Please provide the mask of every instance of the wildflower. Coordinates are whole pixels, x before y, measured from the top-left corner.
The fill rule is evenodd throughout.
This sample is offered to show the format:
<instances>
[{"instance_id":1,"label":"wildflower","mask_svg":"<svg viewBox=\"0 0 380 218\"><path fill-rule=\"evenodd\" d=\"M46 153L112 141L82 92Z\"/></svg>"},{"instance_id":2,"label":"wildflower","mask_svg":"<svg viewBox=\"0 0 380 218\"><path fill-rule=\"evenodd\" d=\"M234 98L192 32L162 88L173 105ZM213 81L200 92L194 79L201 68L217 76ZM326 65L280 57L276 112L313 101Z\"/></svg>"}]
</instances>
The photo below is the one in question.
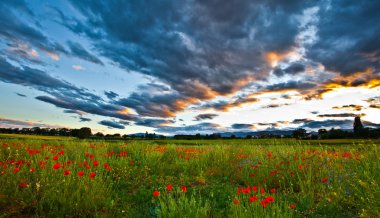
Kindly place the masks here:
<instances>
[{"instance_id":1,"label":"wildflower","mask_svg":"<svg viewBox=\"0 0 380 218\"><path fill-rule=\"evenodd\" d=\"M25 182L21 183L20 182L19 187L21 187L22 188L30 186L29 185L29 184Z\"/></svg>"},{"instance_id":2,"label":"wildflower","mask_svg":"<svg viewBox=\"0 0 380 218\"><path fill-rule=\"evenodd\" d=\"M97 167L99 164L97 160L94 160L93 165L95 167Z\"/></svg>"},{"instance_id":3,"label":"wildflower","mask_svg":"<svg viewBox=\"0 0 380 218\"><path fill-rule=\"evenodd\" d=\"M235 199L234 201L233 199L233 203L236 205L240 204L239 203L239 201Z\"/></svg>"},{"instance_id":4,"label":"wildflower","mask_svg":"<svg viewBox=\"0 0 380 218\"><path fill-rule=\"evenodd\" d=\"M258 191L258 187L256 186L252 186L252 190L256 192Z\"/></svg>"},{"instance_id":5,"label":"wildflower","mask_svg":"<svg viewBox=\"0 0 380 218\"><path fill-rule=\"evenodd\" d=\"M273 188L269 191L272 193L276 193L276 189L274 188Z\"/></svg>"},{"instance_id":6,"label":"wildflower","mask_svg":"<svg viewBox=\"0 0 380 218\"><path fill-rule=\"evenodd\" d=\"M36 168L30 168L30 172L32 173L36 171Z\"/></svg>"},{"instance_id":7,"label":"wildflower","mask_svg":"<svg viewBox=\"0 0 380 218\"><path fill-rule=\"evenodd\" d=\"M79 171L78 174L79 177L82 177L85 173L83 171Z\"/></svg>"},{"instance_id":8,"label":"wildflower","mask_svg":"<svg viewBox=\"0 0 380 218\"><path fill-rule=\"evenodd\" d=\"M59 162L57 162L53 167L54 170L56 170L60 168L61 166Z\"/></svg>"},{"instance_id":9,"label":"wildflower","mask_svg":"<svg viewBox=\"0 0 380 218\"><path fill-rule=\"evenodd\" d=\"M13 172L16 173L20 171L20 168L17 167L13 169Z\"/></svg>"},{"instance_id":10,"label":"wildflower","mask_svg":"<svg viewBox=\"0 0 380 218\"><path fill-rule=\"evenodd\" d=\"M251 203L258 200L258 197L257 196L253 196L249 198L250 203Z\"/></svg>"},{"instance_id":11,"label":"wildflower","mask_svg":"<svg viewBox=\"0 0 380 218\"><path fill-rule=\"evenodd\" d=\"M264 194L265 192L264 188L261 188L260 191L261 194Z\"/></svg>"},{"instance_id":12,"label":"wildflower","mask_svg":"<svg viewBox=\"0 0 380 218\"><path fill-rule=\"evenodd\" d=\"M298 168L301 169L304 167L300 164L299 166L298 164Z\"/></svg>"},{"instance_id":13,"label":"wildflower","mask_svg":"<svg viewBox=\"0 0 380 218\"><path fill-rule=\"evenodd\" d=\"M185 193L187 192L187 190L186 186L181 186L182 191Z\"/></svg>"},{"instance_id":14,"label":"wildflower","mask_svg":"<svg viewBox=\"0 0 380 218\"><path fill-rule=\"evenodd\" d=\"M270 202L274 202L274 198L272 196L269 196L265 198Z\"/></svg>"},{"instance_id":15,"label":"wildflower","mask_svg":"<svg viewBox=\"0 0 380 218\"><path fill-rule=\"evenodd\" d=\"M104 168L107 168L108 166L107 162L106 164L105 162L103 165Z\"/></svg>"},{"instance_id":16,"label":"wildflower","mask_svg":"<svg viewBox=\"0 0 380 218\"><path fill-rule=\"evenodd\" d=\"M325 176L323 179L322 177L322 182L325 183L327 182L327 178Z\"/></svg>"},{"instance_id":17,"label":"wildflower","mask_svg":"<svg viewBox=\"0 0 380 218\"><path fill-rule=\"evenodd\" d=\"M294 204L290 204L289 208L291 209L295 209L296 207L296 205Z\"/></svg>"},{"instance_id":18,"label":"wildflower","mask_svg":"<svg viewBox=\"0 0 380 218\"><path fill-rule=\"evenodd\" d=\"M97 175L93 172L90 173L90 178L93 178Z\"/></svg>"},{"instance_id":19,"label":"wildflower","mask_svg":"<svg viewBox=\"0 0 380 218\"><path fill-rule=\"evenodd\" d=\"M160 196L160 192L156 190L155 190L152 195L155 197L156 197Z\"/></svg>"},{"instance_id":20,"label":"wildflower","mask_svg":"<svg viewBox=\"0 0 380 218\"><path fill-rule=\"evenodd\" d=\"M58 160L58 156L54 156L53 159L54 160Z\"/></svg>"},{"instance_id":21,"label":"wildflower","mask_svg":"<svg viewBox=\"0 0 380 218\"><path fill-rule=\"evenodd\" d=\"M105 168L109 171L111 170L111 167L107 166L109 167Z\"/></svg>"},{"instance_id":22,"label":"wildflower","mask_svg":"<svg viewBox=\"0 0 380 218\"><path fill-rule=\"evenodd\" d=\"M64 175L69 175L70 173L70 171L69 170L65 170L64 173Z\"/></svg>"},{"instance_id":23,"label":"wildflower","mask_svg":"<svg viewBox=\"0 0 380 218\"><path fill-rule=\"evenodd\" d=\"M94 155L92 153L89 157L91 158L89 159L93 159L94 157Z\"/></svg>"},{"instance_id":24,"label":"wildflower","mask_svg":"<svg viewBox=\"0 0 380 218\"><path fill-rule=\"evenodd\" d=\"M57 154L61 155L65 154L64 153L63 149L62 151L61 149L59 153Z\"/></svg>"},{"instance_id":25,"label":"wildflower","mask_svg":"<svg viewBox=\"0 0 380 218\"><path fill-rule=\"evenodd\" d=\"M167 185L167 190L170 191L172 190L173 186L170 184Z\"/></svg>"}]
</instances>

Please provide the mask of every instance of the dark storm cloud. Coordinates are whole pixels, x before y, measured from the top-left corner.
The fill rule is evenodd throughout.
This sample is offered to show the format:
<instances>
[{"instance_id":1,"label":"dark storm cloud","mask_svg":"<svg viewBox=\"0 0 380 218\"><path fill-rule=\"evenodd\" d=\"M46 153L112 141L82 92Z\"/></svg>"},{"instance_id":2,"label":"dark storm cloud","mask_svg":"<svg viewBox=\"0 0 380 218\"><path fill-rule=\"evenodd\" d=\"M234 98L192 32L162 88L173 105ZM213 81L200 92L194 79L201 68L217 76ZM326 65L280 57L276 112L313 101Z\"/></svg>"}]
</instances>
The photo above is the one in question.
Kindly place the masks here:
<instances>
[{"instance_id":1,"label":"dark storm cloud","mask_svg":"<svg viewBox=\"0 0 380 218\"><path fill-rule=\"evenodd\" d=\"M219 111L228 111L230 108L239 107L246 104L255 103L260 101L259 99L251 96L242 96L235 99L233 99L229 101L225 100L222 100L214 102L209 102L202 104L198 107L196 108L203 109L213 109Z\"/></svg>"},{"instance_id":2,"label":"dark storm cloud","mask_svg":"<svg viewBox=\"0 0 380 218\"><path fill-rule=\"evenodd\" d=\"M336 128L336 127L344 129L351 129L353 124L353 120L327 120L323 121L312 121L304 124L299 127L304 128L309 128L313 129L326 128Z\"/></svg>"},{"instance_id":3,"label":"dark storm cloud","mask_svg":"<svg viewBox=\"0 0 380 218\"><path fill-rule=\"evenodd\" d=\"M72 41L68 41L67 43L70 49L70 54L79 58L92 62L97 64L104 65L102 61L98 58L90 53L78 43Z\"/></svg>"},{"instance_id":4,"label":"dark storm cloud","mask_svg":"<svg viewBox=\"0 0 380 218\"><path fill-rule=\"evenodd\" d=\"M333 120L329 119L331 120L318 121L314 121L306 123L299 127L304 128L318 129L321 128L335 128L348 129L352 129L353 125L353 119L339 120ZM364 127L376 128L380 128L380 124L373 123L368 121L362 121Z\"/></svg>"},{"instance_id":5,"label":"dark storm cloud","mask_svg":"<svg viewBox=\"0 0 380 218\"><path fill-rule=\"evenodd\" d=\"M14 93L17 95L21 97L28 97L26 95L19 93Z\"/></svg>"},{"instance_id":6,"label":"dark storm cloud","mask_svg":"<svg viewBox=\"0 0 380 218\"><path fill-rule=\"evenodd\" d=\"M335 106L331 108L339 110L349 109L348 110L360 111L364 108L363 107L362 105L358 105L350 104L351 105Z\"/></svg>"},{"instance_id":7,"label":"dark storm cloud","mask_svg":"<svg viewBox=\"0 0 380 218\"><path fill-rule=\"evenodd\" d=\"M299 124L313 122L313 120L306 118L302 118L304 119L294 119L291 123L295 124Z\"/></svg>"},{"instance_id":8,"label":"dark storm cloud","mask_svg":"<svg viewBox=\"0 0 380 218\"><path fill-rule=\"evenodd\" d=\"M252 124L244 124L236 123L234 124L233 125L232 123L231 128L236 129L253 129L255 126Z\"/></svg>"},{"instance_id":9,"label":"dark storm cloud","mask_svg":"<svg viewBox=\"0 0 380 218\"><path fill-rule=\"evenodd\" d=\"M360 116L364 116L366 115L362 113L362 114L346 113L342 113L338 114L319 114L318 117L353 117Z\"/></svg>"},{"instance_id":10,"label":"dark storm cloud","mask_svg":"<svg viewBox=\"0 0 380 218\"><path fill-rule=\"evenodd\" d=\"M211 133L220 132L222 127L220 125L212 123L201 123L199 124L184 126L177 127L173 126L163 126L156 129L157 132L169 133L174 134L180 134L199 133Z\"/></svg>"},{"instance_id":11,"label":"dark storm cloud","mask_svg":"<svg viewBox=\"0 0 380 218\"><path fill-rule=\"evenodd\" d=\"M8 83L12 83L34 88L50 95L51 96L37 96L36 99L40 100L68 110L81 111L88 113L128 120L134 120L136 116L119 112L124 109L123 107L106 102L101 98L85 89L77 87L65 81L56 79L43 71L24 66L22 68L16 67L12 65L2 58L0 56L0 81Z\"/></svg>"},{"instance_id":12,"label":"dark storm cloud","mask_svg":"<svg viewBox=\"0 0 380 218\"><path fill-rule=\"evenodd\" d=\"M79 116L80 122L88 122L92 120L90 118L80 117Z\"/></svg>"},{"instance_id":13,"label":"dark storm cloud","mask_svg":"<svg viewBox=\"0 0 380 218\"><path fill-rule=\"evenodd\" d=\"M380 1L366 1L344 0L335 0L329 2L330 6L320 11L320 18L318 28L318 37L321 39L308 50L308 57L324 64L327 69L338 72L345 75L365 71L371 67L378 73L380 65L379 59L380 57L380 28L379 24L380 16L378 12L380 8Z\"/></svg>"},{"instance_id":14,"label":"dark storm cloud","mask_svg":"<svg viewBox=\"0 0 380 218\"><path fill-rule=\"evenodd\" d=\"M307 81L288 81L288 82L273 84L274 85L269 85L264 89L267 91L279 91L296 90L307 90L315 88L317 85L316 83Z\"/></svg>"},{"instance_id":15,"label":"dark storm cloud","mask_svg":"<svg viewBox=\"0 0 380 218\"><path fill-rule=\"evenodd\" d=\"M47 124L39 123L34 122L17 120L0 117L0 127L5 128L28 128L32 127L51 128L61 128L64 126L55 125L51 125Z\"/></svg>"},{"instance_id":16,"label":"dark storm cloud","mask_svg":"<svg viewBox=\"0 0 380 218\"><path fill-rule=\"evenodd\" d=\"M135 122L135 125L151 127L160 128L158 127L164 126L169 124L173 124L175 122L172 120L156 119L146 118L142 118Z\"/></svg>"},{"instance_id":17,"label":"dark storm cloud","mask_svg":"<svg viewBox=\"0 0 380 218\"><path fill-rule=\"evenodd\" d=\"M125 126L119 123L119 122L108 120L103 120L98 123L105 126L106 126L110 128L123 129L125 129Z\"/></svg>"},{"instance_id":18,"label":"dark storm cloud","mask_svg":"<svg viewBox=\"0 0 380 218\"><path fill-rule=\"evenodd\" d=\"M303 3L295 1L289 4L284 4L280 1L262 1L256 2L237 0L232 3L218 1L160 1L147 4L141 1L115 2L72 1L72 5L82 13L86 19L80 21L72 18L67 22L61 20L62 24L78 33L86 35L92 42L95 49L102 55L110 59L121 67L129 71L134 70L155 78L171 88L174 93L181 93L172 96L175 103L180 102L188 105L198 100L209 100L219 95L227 95L235 92L257 80L265 80L269 72L265 56L269 52L285 52L291 49L295 44L294 40L298 29L294 16L301 12ZM186 106L168 108L164 107L161 112L154 106L147 105L146 101L154 103L157 98L166 98L166 94L160 97L144 95L144 99L137 101L136 94L132 94L130 101L134 101L134 106L144 114L159 116L166 115L168 110L173 114L181 110ZM143 111L139 108L148 107Z\"/></svg>"},{"instance_id":19,"label":"dark storm cloud","mask_svg":"<svg viewBox=\"0 0 380 218\"><path fill-rule=\"evenodd\" d=\"M304 64L297 62L293 62L293 63L285 68L276 67L273 71L273 73L277 76L291 75L295 75L304 71L305 71L306 67L305 68Z\"/></svg>"},{"instance_id":20,"label":"dark storm cloud","mask_svg":"<svg viewBox=\"0 0 380 218\"><path fill-rule=\"evenodd\" d=\"M207 113L205 114L199 114L196 116L194 118L195 121L200 121L209 119L210 120L218 116L218 114Z\"/></svg>"},{"instance_id":21,"label":"dark storm cloud","mask_svg":"<svg viewBox=\"0 0 380 218\"><path fill-rule=\"evenodd\" d=\"M27 23L23 20L19 14L20 10L29 16L29 21L31 17L34 20L34 15L30 11L27 6L23 1L1 1L0 6L0 37L7 39L10 43L21 42L27 43L36 47L44 51L54 53L62 53L67 54L67 52L62 45L51 40L47 38L44 34L31 24L32 22Z\"/></svg>"},{"instance_id":22,"label":"dark storm cloud","mask_svg":"<svg viewBox=\"0 0 380 218\"><path fill-rule=\"evenodd\" d=\"M112 91L105 91L104 93L107 97L109 99L113 99L119 96L118 94Z\"/></svg>"}]
</instances>

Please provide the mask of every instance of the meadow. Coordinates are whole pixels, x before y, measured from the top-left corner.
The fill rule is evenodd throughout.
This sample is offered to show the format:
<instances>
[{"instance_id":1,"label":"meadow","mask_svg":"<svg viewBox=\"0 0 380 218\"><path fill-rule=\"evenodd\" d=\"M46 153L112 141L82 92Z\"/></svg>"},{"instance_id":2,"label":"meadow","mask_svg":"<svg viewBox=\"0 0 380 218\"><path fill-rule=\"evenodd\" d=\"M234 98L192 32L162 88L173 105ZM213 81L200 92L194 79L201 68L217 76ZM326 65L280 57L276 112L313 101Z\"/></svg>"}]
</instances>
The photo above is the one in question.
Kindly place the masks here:
<instances>
[{"instance_id":1,"label":"meadow","mask_svg":"<svg viewBox=\"0 0 380 218\"><path fill-rule=\"evenodd\" d=\"M79 140L71 138L53 137L43 138L23 136L0 135L0 217L244 217L380 217L380 165L379 140L345 140L303 141L288 139L214 140L192 141L166 140L106 141Z\"/></svg>"}]
</instances>

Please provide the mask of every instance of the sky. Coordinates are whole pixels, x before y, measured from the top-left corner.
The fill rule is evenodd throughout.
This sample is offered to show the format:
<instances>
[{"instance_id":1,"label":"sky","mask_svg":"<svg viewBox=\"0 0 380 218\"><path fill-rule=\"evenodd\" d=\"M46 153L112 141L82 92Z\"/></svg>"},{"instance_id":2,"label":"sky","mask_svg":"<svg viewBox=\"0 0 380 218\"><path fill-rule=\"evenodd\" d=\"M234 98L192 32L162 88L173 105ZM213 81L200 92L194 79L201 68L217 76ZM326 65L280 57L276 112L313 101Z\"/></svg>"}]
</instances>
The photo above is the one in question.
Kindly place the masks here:
<instances>
[{"instance_id":1,"label":"sky","mask_svg":"<svg viewBox=\"0 0 380 218\"><path fill-rule=\"evenodd\" d=\"M293 0L242 0L220 1L215 0L151 1L140 0L118 1L98 1L86 0L78 1L6 0L0 2L0 128L18 128L38 126L44 128L71 128L90 127L93 132L129 134L148 131L166 135L246 131L307 129L313 131L323 128L335 128L352 129L354 116L360 116L365 127L380 128L380 1L364 0L317 0L313 1Z\"/></svg>"}]
</instances>

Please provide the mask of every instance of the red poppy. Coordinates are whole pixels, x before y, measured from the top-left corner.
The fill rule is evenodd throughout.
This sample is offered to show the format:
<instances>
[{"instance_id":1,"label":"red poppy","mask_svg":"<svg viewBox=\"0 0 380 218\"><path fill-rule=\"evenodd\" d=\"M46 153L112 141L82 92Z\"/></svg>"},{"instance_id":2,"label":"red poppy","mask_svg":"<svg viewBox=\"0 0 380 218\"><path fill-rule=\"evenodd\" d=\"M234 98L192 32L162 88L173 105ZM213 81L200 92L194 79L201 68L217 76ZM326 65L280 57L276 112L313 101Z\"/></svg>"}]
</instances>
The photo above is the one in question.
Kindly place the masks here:
<instances>
[{"instance_id":1,"label":"red poppy","mask_svg":"<svg viewBox=\"0 0 380 218\"><path fill-rule=\"evenodd\" d=\"M22 183L21 184L20 182L19 187L25 188L23 187L27 187L30 185L28 183L24 182Z\"/></svg>"},{"instance_id":2,"label":"red poppy","mask_svg":"<svg viewBox=\"0 0 380 218\"><path fill-rule=\"evenodd\" d=\"M86 172L80 171L78 173L79 178L80 177L82 177L85 173Z\"/></svg>"},{"instance_id":3,"label":"red poppy","mask_svg":"<svg viewBox=\"0 0 380 218\"><path fill-rule=\"evenodd\" d=\"M65 170L64 173L64 175L69 175L70 173L70 171L69 170Z\"/></svg>"},{"instance_id":4,"label":"red poppy","mask_svg":"<svg viewBox=\"0 0 380 218\"><path fill-rule=\"evenodd\" d=\"M13 169L13 172L16 173L20 171L20 168L17 167Z\"/></svg>"},{"instance_id":5,"label":"red poppy","mask_svg":"<svg viewBox=\"0 0 380 218\"><path fill-rule=\"evenodd\" d=\"M94 155L92 153L89 157L91 158L89 159L93 159L94 157Z\"/></svg>"},{"instance_id":6,"label":"red poppy","mask_svg":"<svg viewBox=\"0 0 380 218\"><path fill-rule=\"evenodd\" d=\"M272 193L276 193L276 189L274 188L273 188L269 191Z\"/></svg>"},{"instance_id":7,"label":"red poppy","mask_svg":"<svg viewBox=\"0 0 380 218\"><path fill-rule=\"evenodd\" d=\"M62 151L61 149L59 153L57 154L61 155L65 154L64 153L63 149Z\"/></svg>"},{"instance_id":8,"label":"red poppy","mask_svg":"<svg viewBox=\"0 0 380 218\"><path fill-rule=\"evenodd\" d=\"M274 202L274 198L272 196L269 196L265 198L270 202Z\"/></svg>"},{"instance_id":9,"label":"red poppy","mask_svg":"<svg viewBox=\"0 0 380 218\"><path fill-rule=\"evenodd\" d=\"M289 208L291 209L295 209L296 207L296 205L294 204L290 204Z\"/></svg>"},{"instance_id":10,"label":"red poppy","mask_svg":"<svg viewBox=\"0 0 380 218\"><path fill-rule=\"evenodd\" d=\"M302 169L303 166L301 164L297 167L300 169Z\"/></svg>"},{"instance_id":11,"label":"red poppy","mask_svg":"<svg viewBox=\"0 0 380 218\"><path fill-rule=\"evenodd\" d=\"M236 205L240 204L239 203L239 201L235 199L234 201L233 199L233 203Z\"/></svg>"},{"instance_id":12,"label":"red poppy","mask_svg":"<svg viewBox=\"0 0 380 218\"><path fill-rule=\"evenodd\" d=\"M90 178L93 178L97 175L93 172L90 173Z\"/></svg>"},{"instance_id":13,"label":"red poppy","mask_svg":"<svg viewBox=\"0 0 380 218\"><path fill-rule=\"evenodd\" d=\"M97 167L99 164L100 163L96 160L94 160L93 165L95 167Z\"/></svg>"},{"instance_id":14,"label":"red poppy","mask_svg":"<svg viewBox=\"0 0 380 218\"><path fill-rule=\"evenodd\" d=\"M107 168L108 166L107 162L106 164L105 162L103 165L104 168Z\"/></svg>"},{"instance_id":15,"label":"red poppy","mask_svg":"<svg viewBox=\"0 0 380 218\"><path fill-rule=\"evenodd\" d=\"M325 183L329 180L325 177L323 179L322 177L322 182Z\"/></svg>"},{"instance_id":16,"label":"red poppy","mask_svg":"<svg viewBox=\"0 0 380 218\"><path fill-rule=\"evenodd\" d=\"M182 191L185 193L187 192L187 190L186 186L181 186Z\"/></svg>"},{"instance_id":17,"label":"red poppy","mask_svg":"<svg viewBox=\"0 0 380 218\"><path fill-rule=\"evenodd\" d=\"M54 156L53 159L54 160L58 160L58 156Z\"/></svg>"},{"instance_id":18,"label":"red poppy","mask_svg":"<svg viewBox=\"0 0 380 218\"><path fill-rule=\"evenodd\" d=\"M60 168L61 166L59 162L57 162L53 167L54 170L56 170Z\"/></svg>"},{"instance_id":19,"label":"red poppy","mask_svg":"<svg viewBox=\"0 0 380 218\"><path fill-rule=\"evenodd\" d=\"M253 196L249 198L249 200L251 203L258 200L258 197L257 196Z\"/></svg>"},{"instance_id":20,"label":"red poppy","mask_svg":"<svg viewBox=\"0 0 380 218\"><path fill-rule=\"evenodd\" d=\"M107 169L109 172L112 168L108 166Z\"/></svg>"},{"instance_id":21,"label":"red poppy","mask_svg":"<svg viewBox=\"0 0 380 218\"><path fill-rule=\"evenodd\" d=\"M258 187L256 186L252 186L252 190L256 192L258 191Z\"/></svg>"},{"instance_id":22,"label":"red poppy","mask_svg":"<svg viewBox=\"0 0 380 218\"><path fill-rule=\"evenodd\" d=\"M265 192L264 188L261 188L260 191L261 194L264 194Z\"/></svg>"},{"instance_id":23,"label":"red poppy","mask_svg":"<svg viewBox=\"0 0 380 218\"><path fill-rule=\"evenodd\" d=\"M173 186L170 184L167 185L167 190L170 191L172 190Z\"/></svg>"},{"instance_id":24,"label":"red poppy","mask_svg":"<svg viewBox=\"0 0 380 218\"><path fill-rule=\"evenodd\" d=\"M32 172L32 173L36 171L36 168L30 168L30 172Z\"/></svg>"},{"instance_id":25,"label":"red poppy","mask_svg":"<svg viewBox=\"0 0 380 218\"><path fill-rule=\"evenodd\" d=\"M155 190L152 195L155 197L156 197L160 196L160 192L156 190Z\"/></svg>"}]
</instances>

